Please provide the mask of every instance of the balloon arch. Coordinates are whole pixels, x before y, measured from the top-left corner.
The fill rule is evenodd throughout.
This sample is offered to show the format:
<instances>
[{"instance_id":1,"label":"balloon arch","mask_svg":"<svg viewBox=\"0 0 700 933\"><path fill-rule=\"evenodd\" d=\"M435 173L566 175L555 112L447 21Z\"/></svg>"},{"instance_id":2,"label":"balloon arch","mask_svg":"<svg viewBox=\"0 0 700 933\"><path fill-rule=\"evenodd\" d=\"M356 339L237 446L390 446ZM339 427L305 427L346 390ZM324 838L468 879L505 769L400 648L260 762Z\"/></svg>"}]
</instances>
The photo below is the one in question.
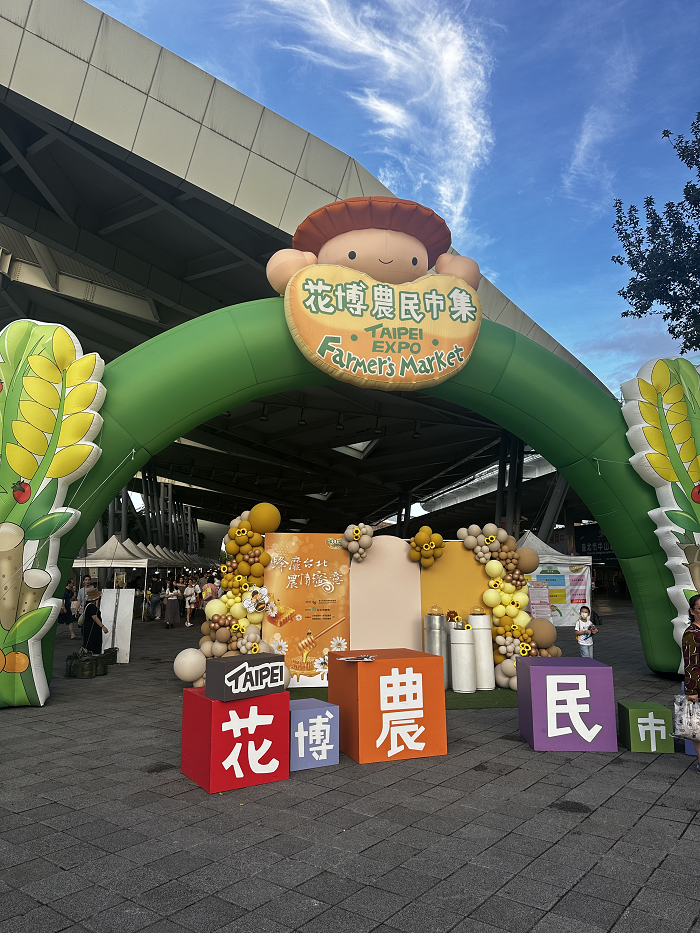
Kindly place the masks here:
<instances>
[{"instance_id":1,"label":"balloon arch","mask_svg":"<svg viewBox=\"0 0 700 933\"><path fill-rule=\"evenodd\" d=\"M645 483L629 464L631 449L626 438L627 428L618 402L567 363L538 344L497 323L485 319L468 365L450 380L425 392L482 414L527 442L558 469L589 507L618 557L633 600L647 664L655 671L677 672L681 653L673 638L671 621L675 613L666 591L673 581L648 513L658 505L653 488ZM272 298L223 309L166 332L119 357L105 368L102 381L108 391L101 412L104 422L100 443L103 454L90 473L69 490L69 498L82 517L63 539L58 565L67 577L78 550L111 499L155 453L206 420L259 397L288 390L331 384L332 379L311 365L296 347L285 322L282 298ZM50 635L43 647L45 665L50 668L52 649Z\"/></svg>"}]
</instances>

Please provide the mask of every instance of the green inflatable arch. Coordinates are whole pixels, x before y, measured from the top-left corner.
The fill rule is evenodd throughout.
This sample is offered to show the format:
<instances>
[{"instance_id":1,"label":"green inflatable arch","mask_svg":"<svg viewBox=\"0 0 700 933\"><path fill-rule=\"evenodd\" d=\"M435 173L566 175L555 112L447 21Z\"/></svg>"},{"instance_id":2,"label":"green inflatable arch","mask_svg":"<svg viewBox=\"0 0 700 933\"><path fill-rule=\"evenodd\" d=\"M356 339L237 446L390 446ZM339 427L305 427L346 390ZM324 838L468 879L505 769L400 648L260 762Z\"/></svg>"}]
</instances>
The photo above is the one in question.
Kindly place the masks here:
<instances>
[{"instance_id":1,"label":"green inflatable arch","mask_svg":"<svg viewBox=\"0 0 700 933\"><path fill-rule=\"evenodd\" d=\"M632 595L647 664L655 671L677 672L681 653L672 636L673 608L666 591L673 581L647 512L658 505L653 489L642 481L628 462L631 451L625 435L626 427L618 402L565 362L532 341L499 324L484 320L471 359L458 375L427 392L480 413L526 441L557 468L590 508L618 557ZM83 512L79 523L62 541L60 565L66 577L81 545L111 499L154 454L179 437L215 415L260 397L313 385L332 384L332 380L308 362L294 344L285 321L282 298L272 298L223 309L177 327L119 357L106 367L103 380L108 392L103 409L102 456L90 473L70 489L65 502ZM44 660L50 677L51 636L44 639Z\"/></svg>"}]
</instances>

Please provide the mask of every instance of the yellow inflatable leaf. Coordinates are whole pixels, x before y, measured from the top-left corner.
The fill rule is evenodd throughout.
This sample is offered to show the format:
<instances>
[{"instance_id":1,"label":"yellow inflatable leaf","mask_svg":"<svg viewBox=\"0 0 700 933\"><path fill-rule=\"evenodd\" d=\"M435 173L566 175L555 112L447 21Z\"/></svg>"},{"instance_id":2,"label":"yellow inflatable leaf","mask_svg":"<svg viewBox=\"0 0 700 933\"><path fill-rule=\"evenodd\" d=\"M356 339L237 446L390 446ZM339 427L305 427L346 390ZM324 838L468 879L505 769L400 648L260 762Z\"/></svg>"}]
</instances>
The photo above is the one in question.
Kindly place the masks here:
<instances>
[{"instance_id":1,"label":"yellow inflatable leaf","mask_svg":"<svg viewBox=\"0 0 700 933\"><path fill-rule=\"evenodd\" d=\"M658 454L648 454L646 458L653 470L662 478L671 482L676 482L678 479L675 472L671 466L668 457L657 453Z\"/></svg>"},{"instance_id":2,"label":"yellow inflatable leaf","mask_svg":"<svg viewBox=\"0 0 700 933\"><path fill-rule=\"evenodd\" d=\"M21 476L29 480L33 478L37 468L37 461L29 452L22 447L14 444L7 444L5 454L7 461L12 469Z\"/></svg>"},{"instance_id":3,"label":"yellow inflatable leaf","mask_svg":"<svg viewBox=\"0 0 700 933\"><path fill-rule=\"evenodd\" d=\"M643 432L650 446L659 453L665 455L667 452L662 433L660 430L654 427L645 427Z\"/></svg>"},{"instance_id":4,"label":"yellow inflatable leaf","mask_svg":"<svg viewBox=\"0 0 700 933\"><path fill-rule=\"evenodd\" d=\"M666 391L663 396L663 401L665 405L669 405L680 402L683 398L683 389L680 384L676 384Z\"/></svg>"},{"instance_id":5,"label":"yellow inflatable leaf","mask_svg":"<svg viewBox=\"0 0 700 933\"><path fill-rule=\"evenodd\" d=\"M61 372L55 365L55 364L45 357L38 355L29 355L28 362L35 374L51 383L61 384L62 380L62 376Z\"/></svg>"},{"instance_id":6,"label":"yellow inflatable leaf","mask_svg":"<svg viewBox=\"0 0 700 933\"><path fill-rule=\"evenodd\" d=\"M59 326L55 330L52 342L52 348L54 357L56 364L60 370L65 370L75 361L75 347L72 340L64 329Z\"/></svg>"},{"instance_id":7,"label":"yellow inflatable leaf","mask_svg":"<svg viewBox=\"0 0 700 933\"><path fill-rule=\"evenodd\" d=\"M690 438L692 433L690 422L686 420L675 425L671 431L671 435L675 444L682 444Z\"/></svg>"},{"instance_id":8,"label":"yellow inflatable leaf","mask_svg":"<svg viewBox=\"0 0 700 933\"><path fill-rule=\"evenodd\" d=\"M26 421L43 432L52 433L56 422L56 417L52 410L39 403L27 400L22 400L19 405L21 413Z\"/></svg>"},{"instance_id":9,"label":"yellow inflatable leaf","mask_svg":"<svg viewBox=\"0 0 700 933\"><path fill-rule=\"evenodd\" d=\"M79 385L72 389L67 396L64 410L65 414L73 414L85 410L94 400L98 387L98 383L85 383Z\"/></svg>"},{"instance_id":10,"label":"yellow inflatable leaf","mask_svg":"<svg viewBox=\"0 0 700 933\"><path fill-rule=\"evenodd\" d=\"M652 384L657 391L663 393L667 390L670 384L670 372L666 363L662 360L658 360L653 368L651 380Z\"/></svg>"},{"instance_id":11,"label":"yellow inflatable leaf","mask_svg":"<svg viewBox=\"0 0 700 933\"><path fill-rule=\"evenodd\" d=\"M696 457L688 466L688 472L691 479L694 483L698 483L700 480L700 458Z\"/></svg>"},{"instance_id":12,"label":"yellow inflatable leaf","mask_svg":"<svg viewBox=\"0 0 700 933\"><path fill-rule=\"evenodd\" d=\"M12 428L15 438L25 449L34 454L41 456L46 452L48 446L48 442L44 433L25 421L12 421Z\"/></svg>"},{"instance_id":13,"label":"yellow inflatable leaf","mask_svg":"<svg viewBox=\"0 0 700 933\"><path fill-rule=\"evenodd\" d=\"M645 402L640 402L639 404L640 412L644 420L649 424L657 428L660 428L660 419L656 405Z\"/></svg>"},{"instance_id":14,"label":"yellow inflatable leaf","mask_svg":"<svg viewBox=\"0 0 700 933\"><path fill-rule=\"evenodd\" d=\"M692 462L695 458L697 453L694 439L691 437L690 439L683 443L680 448L679 453L681 460L685 463Z\"/></svg>"},{"instance_id":15,"label":"yellow inflatable leaf","mask_svg":"<svg viewBox=\"0 0 700 933\"><path fill-rule=\"evenodd\" d=\"M54 385L41 378L35 377L27 376L23 378L23 388L33 400L51 409L57 409L59 405L59 394Z\"/></svg>"},{"instance_id":16,"label":"yellow inflatable leaf","mask_svg":"<svg viewBox=\"0 0 700 933\"><path fill-rule=\"evenodd\" d=\"M68 369L66 383L67 387L72 387L88 380L92 375L95 369L96 363L96 354L92 353L84 356L74 361Z\"/></svg>"},{"instance_id":17,"label":"yellow inflatable leaf","mask_svg":"<svg viewBox=\"0 0 700 933\"><path fill-rule=\"evenodd\" d=\"M77 414L71 415L63 420L61 427L58 443L58 447L61 448L78 443L86 434L90 428L94 420L94 414L89 412L82 412Z\"/></svg>"},{"instance_id":18,"label":"yellow inflatable leaf","mask_svg":"<svg viewBox=\"0 0 700 933\"><path fill-rule=\"evenodd\" d=\"M687 404L682 401L674 404L666 411L666 419L669 425L675 424L686 419L687 415Z\"/></svg>"},{"instance_id":19,"label":"yellow inflatable leaf","mask_svg":"<svg viewBox=\"0 0 700 933\"><path fill-rule=\"evenodd\" d=\"M92 446L84 444L85 445L75 445L62 449L56 453L47 472L47 477L56 478L67 476L82 466L87 459L94 448Z\"/></svg>"},{"instance_id":20,"label":"yellow inflatable leaf","mask_svg":"<svg viewBox=\"0 0 700 933\"><path fill-rule=\"evenodd\" d=\"M640 393L647 402L655 406L657 405L657 391L651 384L640 378L638 378L638 384Z\"/></svg>"}]
</instances>

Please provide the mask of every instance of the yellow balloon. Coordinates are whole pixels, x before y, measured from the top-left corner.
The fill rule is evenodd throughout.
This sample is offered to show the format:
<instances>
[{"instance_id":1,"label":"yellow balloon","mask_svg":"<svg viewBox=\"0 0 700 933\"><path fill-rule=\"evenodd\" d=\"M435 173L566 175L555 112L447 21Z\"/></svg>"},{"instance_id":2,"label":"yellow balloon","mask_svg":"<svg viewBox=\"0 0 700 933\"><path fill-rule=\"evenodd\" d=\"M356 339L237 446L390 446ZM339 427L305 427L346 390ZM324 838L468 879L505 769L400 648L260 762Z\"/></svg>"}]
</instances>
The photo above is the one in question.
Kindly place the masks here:
<instances>
[{"instance_id":1,"label":"yellow balloon","mask_svg":"<svg viewBox=\"0 0 700 933\"><path fill-rule=\"evenodd\" d=\"M493 615L496 619L501 618L505 615L505 607L502 605L496 605L493 609Z\"/></svg>"},{"instance_id":2,"label":"yellow balloon","mask_svg":"<svg viewBox=\"0 0 700 933\"><path fill-rule=\"evenodd\" d=\"M509 605L511 599L510 595L502 590L500 593L500 601L504 607Z\"/></svg>"},{"instance_id":3,"label":"yellow balloon","mask_svg":"<svg viewBox=\"0 0 700 933\"><path fill-rule=\"evenodd\" d=\"M513 594L513 599L518 602L521 609L525 609L529 602L529 597L527 593L523 591L518 591Z\"/></svg>"},{"instance_id":4,"label":"yellow balloon","mask_svg":"<svg viewBox=\"0 0 700 933\"><path fill-rule=\"evenodd\" d=\"M520 610L515 618L515 623L527 632L528 623L532 620L530 616L526 611Z\"/></svg>"},{"instance_id":5,"label":"yellow balloon","mask_svg":"<svg viewBox=\"0 0 700 933\"><path fill-rule=\"evenodd\" d=\"M501 601L501 595L499 590L487 589L482 595L481 599L485 605L491 608L496 607Z\"/></svg>"},{"instance_id":6,"label":"yellow balloon","mask_svg":"<svg viewBox=\"0 0 700 933\"><path fill-rule=\"evenodd\" d=\"M484 566L484 568L489 577L495 578L504 576L504 566L497 560L489 560Z\"/></svg>"},{"instance_id":7,"label":"yellow balloon","mask_svg":"<svg viewBox=\"0 0 700 933\"><path fill-rule=\"evenodd\" d=\"M502 589L505 593L512 594L516 591L516 587L511 583L505 582L502 587Z\"/></svg>"},{"instance_id":8,"label":"yellow balloon","mask_svg":"<svg viewBox=\"0 0 700 933\"><path fill-rule=\"evenodd\" d=\"M257 504L251 509L247 520L250 524L253 531L259 534L271 533L277 530L281 522L281 515L277 507L270 503L263 502Z\"/></svg>"},{"instance_id":9,"label":"yellow balloon","mask_svg":"<svg viewBox=\"0 0 700 933\"><path fill-rule=\"evenodd\" d=\"M511 619L515 619L519 613L520 610L518 608L514 607L510 605L505 606L505 612Z\"/></svg>"}]
</instances>

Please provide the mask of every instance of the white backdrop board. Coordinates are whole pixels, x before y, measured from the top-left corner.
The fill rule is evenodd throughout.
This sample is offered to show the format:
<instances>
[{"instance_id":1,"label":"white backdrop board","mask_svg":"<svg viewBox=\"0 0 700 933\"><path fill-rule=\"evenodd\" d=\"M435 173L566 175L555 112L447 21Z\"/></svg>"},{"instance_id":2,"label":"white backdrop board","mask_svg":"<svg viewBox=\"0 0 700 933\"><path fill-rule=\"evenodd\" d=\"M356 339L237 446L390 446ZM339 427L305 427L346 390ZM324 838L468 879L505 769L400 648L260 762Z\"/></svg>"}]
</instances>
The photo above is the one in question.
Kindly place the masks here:
<instances>
[{"instance_id":1,"label":"white backdrop board","mask_svg":"<svg viewBox=\"0 0 700 933\"><path fill-rule=\"evenodd\" d=\"M103 623L108 628L108 633L103 633L102 649L113 647L118 647L117 663L128 663L130 658L130 649L135 590L131 589L108 589L101 592L100 611ZM115 605L117 610L115 625ZM117 603L117 593L119 598Z\"/></svg>"},{"instance_id":2,"label":"white backdrop board","mask_svg":"<svg viewBox=\"0 0 700 933\"><path fill-rule=\"evenodd\" d=\"M391 535L374 536L372 546L366 559L359 563L353 560L350 569L350 648L354 650L402 647L422 651L422 634L420 564L409 561L407 555L408 547L405 541Z\"/></svg>"}]
</instances>

